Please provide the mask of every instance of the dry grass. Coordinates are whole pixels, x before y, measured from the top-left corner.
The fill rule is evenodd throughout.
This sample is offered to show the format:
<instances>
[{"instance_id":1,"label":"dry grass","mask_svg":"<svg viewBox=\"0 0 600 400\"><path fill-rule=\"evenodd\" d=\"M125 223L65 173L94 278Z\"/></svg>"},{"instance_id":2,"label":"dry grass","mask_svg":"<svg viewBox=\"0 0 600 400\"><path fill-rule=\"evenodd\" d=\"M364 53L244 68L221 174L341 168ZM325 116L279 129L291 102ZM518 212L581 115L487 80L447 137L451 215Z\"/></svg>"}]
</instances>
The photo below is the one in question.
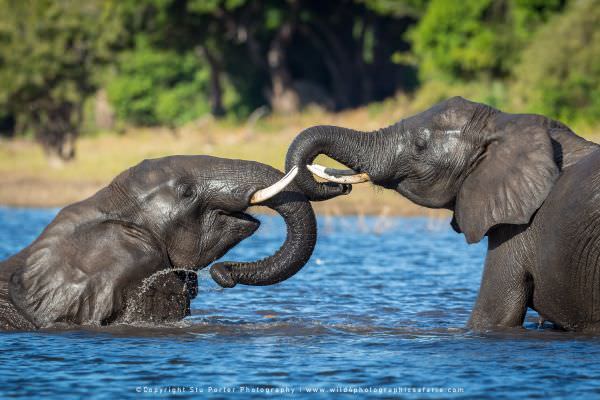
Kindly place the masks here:
<instances>
[{"instance_id":1,"label":"dry grass","mask_svg":"<svg viewBox=\"0 0 600 400\"><path fill-rule=\"evenodd\" d=\"M204 154L222 157L255 160L282 169L287 148L292 139L304 128L317 124L330 124L365 130L375 129L388 125L413 112L404 99L397 99L371 106L336 114L310 110L301 114L285 116L272 115L260 120L252 126L208 119L202 120L181 129L176 133L165 129L133 129L121 135L109 132L91 137L82 137L77 144L78 160L58 167L50 167L40 147L28 140L0 141L0 204L19 206L61 206L86 198L105 185L120 172L144 159L176 154ZM443 211L427 210L413 204L392 192L376 189L370 185L355 185L352 194L314 205L317 212L333 215L338 214L357 214L446 215ZM334 166L334 161L319 159L323 163Z\"/></svg>"}]
</instances>

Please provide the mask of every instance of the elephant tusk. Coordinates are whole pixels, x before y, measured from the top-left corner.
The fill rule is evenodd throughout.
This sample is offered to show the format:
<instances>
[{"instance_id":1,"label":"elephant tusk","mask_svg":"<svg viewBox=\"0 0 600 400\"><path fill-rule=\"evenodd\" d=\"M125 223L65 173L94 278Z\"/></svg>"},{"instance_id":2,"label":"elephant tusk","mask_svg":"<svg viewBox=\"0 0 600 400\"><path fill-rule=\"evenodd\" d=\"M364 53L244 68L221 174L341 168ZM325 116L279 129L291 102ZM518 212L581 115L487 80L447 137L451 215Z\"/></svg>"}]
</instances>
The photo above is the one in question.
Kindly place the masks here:
<instances>
[{"instance_id":1,"label":"elephant tusk","mask_svg":"<svg viewBox=\"0 0 600 400\"><path fill-rule=\"evenodd\" d=\"M329 168L316 164L307 165L308 170L317 176L331 182L346 184L355 184L370 181L370 179L367 173L358 173L350 169L344 170Z\"/></svg>"},{"instance_id":2,"label":"elephant tusk","mask_svg":"<svg viewBox=\"0 0 600 400\"><path fill-rule=\"evenodd\" d=\"M298 167L294 166L284 177L272 185L266 188L259 190L255 192L250 200L250 204L258 204L263 202L271 198L276 195L280 192L292 182L296 176L298 172Z\"/></svg>"}]
</instances>

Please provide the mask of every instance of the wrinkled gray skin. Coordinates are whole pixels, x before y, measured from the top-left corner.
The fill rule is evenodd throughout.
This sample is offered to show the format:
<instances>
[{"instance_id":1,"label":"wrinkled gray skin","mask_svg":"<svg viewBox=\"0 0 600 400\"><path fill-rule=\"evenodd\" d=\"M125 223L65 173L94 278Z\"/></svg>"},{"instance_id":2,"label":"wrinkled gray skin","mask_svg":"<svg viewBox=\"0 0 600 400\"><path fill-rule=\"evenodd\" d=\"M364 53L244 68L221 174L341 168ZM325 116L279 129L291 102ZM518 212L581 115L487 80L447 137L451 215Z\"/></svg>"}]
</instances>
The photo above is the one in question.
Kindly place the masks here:
<instances>
[{"instance_id":1,"label":"wrinkled gray skin","mask_svg":"<svg viewBox=\"0 0 600 400\"><path fill-rule=\"evenodd\" d=\"M566 330L600 331L600 155L599 146L576 135L562 123L537 115L504 113L487 106L456 97L440 103L421 113L375 132L362 132L331 126L315 126L300 133L290 147L287 155L286 168L301 167L296 182L312 200L325 200L350 191L347 185L317 183L305 167L319 154L325 154L358 172L367 173L375 184L396 191L416 203L430 208L446 208L454 212L452 225L456 231L464 233L469 244L488 236L488 250L479 294L468 324L472 329L483 330L522 326L527 307L535 310L545 319Z\"/></svg>"},{"instance_id":2,"label":"wrinkled gray skin","mask_svg":"<svg viewBox=\"0 0 600 400\"><path fill-rule=\"evenodd\" d=\"M283 173L257 162L221 159L205 156L173 156L143 162L116 177L111 184L86 200L64 208L33 243L16 255L0 263L0 329L32 329L62 325L102 325L123 321L127 322L140 321L158 322L178 320L189 314L189 302L197 294L197 281L195 272L221 257L232 247L255 232L259 225L258 221L244 212L253 194L281 179ZM248 263L219 263L211 266L211 275L222 286L231 287L238 283L248 285L269 285L283 281L298 272L309 258L314 248L316 233L315 217L307 198L293 184L262 204L273 209L284 218L288 229L286 241L275 254L262 260Z\"/></svg>"}]
</instances>

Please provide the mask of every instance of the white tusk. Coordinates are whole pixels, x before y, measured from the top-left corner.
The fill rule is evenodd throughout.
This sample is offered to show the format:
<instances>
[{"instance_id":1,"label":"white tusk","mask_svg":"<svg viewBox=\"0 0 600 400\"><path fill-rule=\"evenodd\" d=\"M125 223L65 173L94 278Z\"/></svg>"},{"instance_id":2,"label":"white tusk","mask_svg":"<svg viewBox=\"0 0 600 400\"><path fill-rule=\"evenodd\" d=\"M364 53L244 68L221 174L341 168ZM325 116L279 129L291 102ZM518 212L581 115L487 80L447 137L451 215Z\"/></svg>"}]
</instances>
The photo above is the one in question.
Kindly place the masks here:
<instances>
[{"instance_id":1,"label":"white tusk","mask_svg":"<svg viewBox=\"0 0 600 400\"><path fill-rule=\"evenodd\" d=\"M345 170L341 170L337 169L329 168L316 164L308 165L307 164L307 168L314 174L319 177L331 182L347 184L354 184L366 182L370 180L370 179L367 173L357 173L351 169Z\"/></svg>"},{"instance_id":2,"label":"white tusk","mask_svg":"<svg viewBox=\"0 0 600 400\"><path fill-rule=\"evenodd\" d=\"M293 181L296 176L298 172L298 167L294 166L284 177L272 185L266 188L257 191L253 195L250 201L250 204L258 204L263 202L271 198L276 195L280 192Z\"/></svg>"}]
</instances>

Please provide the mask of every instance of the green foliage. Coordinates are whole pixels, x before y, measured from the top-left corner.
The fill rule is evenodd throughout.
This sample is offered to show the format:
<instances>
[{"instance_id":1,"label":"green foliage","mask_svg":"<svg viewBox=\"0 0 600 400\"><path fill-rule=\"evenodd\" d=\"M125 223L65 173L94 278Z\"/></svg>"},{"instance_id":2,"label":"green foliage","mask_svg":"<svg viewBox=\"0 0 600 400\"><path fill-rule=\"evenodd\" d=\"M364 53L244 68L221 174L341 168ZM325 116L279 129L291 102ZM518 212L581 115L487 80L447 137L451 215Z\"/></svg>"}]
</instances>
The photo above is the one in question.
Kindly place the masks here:
<instances>
[{"instance_id":1,"label":"green foliage","mask_svg":"<svg viewBox=\"0 0 600 400\"><path fill-rule=\"evenodd\" d=\"M533 38L531 43L524 51L521 63L515 69L515 78L514 93L520 105L531 111L553 116L562 120L587 122L600 121L600 0L581 0L573 3L567 12L552 19Z\"/></svg>"},{"instance_id":2,"label":"green foliage","mask_svg":"<svg viewBox=\"0 0 600 400\"><path fill-rule=\"evenodd\" d=\"M520 30L519 35L526 38L531 36L534 32L532 28L544 23L557 12L563 10L566 4L567 0L513 0L512 7L516 30Z\"/></svg>"},{"instance_id":3,"label":"green foliage","mask_svg":"<svg viewBox=\"0 0 600 400\"><path fill-rule=\"evenodd\" d=\"M65 159L72 158L73 152L71 140L77 135L81 121L81 110L84 98L95 90L97 74L101 67L112 59L116 45L119 41L123 32L116 16L119 10L112 1L84 2L64 0L13 1L9 0L0 0L0 99L0 114L10 114L16 116L18 131L32 130L48 152Z\"/></svg>"},{"instance_id":4,"label":"green foliage","mask_svg":"<svg viewBox=\"0 0 600 400\"><path fill-rule=\"evenodd\" d=\"M442 0L432 0L429 5L425 14L410 36L413 43L413 50L420 60L420 71L423 77L442 73L452 77L470 77L480 71L491 72L500 66L501 55L497 53L496 37L492 25L486 22L485 15L493 4L493 0L467 0L463 2L458 2Z\"/></svg>"},{"instance_id":5,"label":"green foliage","mask_svg":"<svg viewBox=\"0 0 600 400\"><path fill-rule=\"evenodd\" d=\"M180 125L209 112L209 106L207 102L208 71L206 67L199 62L198 57L189 53L182 55L173 51L160 50L154 49L145 44L140 44L136 49L123 53L119 61L118 72L115 78L111 80L107 87L109 99L114 106L117 115L121 120L140 125Z\"/></svg>"},{"instance_id":6,"label":"green foliage","mask_svg":"<svg viewBox=\"0 0 600 400\"><path fill-rule=\"evenodd\" d=\"M563 7L564 0L504 0L500 1L488 0L469 0L461 1L431 0L424 15L410 35L413 46L413 51L419 60L420 74L425 80L441 76L451 80L488 79L504 78L509 74L525 41L540 23L544 22L550 15Z\"/></svg>"},{"instance_id":7,"label":"green foliage","mask_svg":"<svg viewBox=\"0 0 600 400\"><path fill-rule=\"evenodd\" d=\"M47 149L66 159L72 155L71 143L81 128L84 112L94 109L89 96L104 87L121 123L179 126L208 113L241 119L268 103L273 109L292 110L315 103L333 109L351 108L390 97L399 90L410 93L417 84L421 86L412 103L416 110L453 95L460 95L508 110L539 112L569 121L600 122L600 0L342 0L331 2L243 0L52 0L0 0L0 131L34 133ZM377 113L383 102L370 107L370 113Z\"/></svg>"},{"instance_id":8,"label":"green foliage","mask_svg":"<svg viewBox=\"0 0 600 400\"><path fill-rule=\"evenodd\" d=\"M418 16L425 10L430 0L363 0L364 4L370 9L383 16L398 16L403 17L406 15Z\"/></svg>"}]
</instances>

